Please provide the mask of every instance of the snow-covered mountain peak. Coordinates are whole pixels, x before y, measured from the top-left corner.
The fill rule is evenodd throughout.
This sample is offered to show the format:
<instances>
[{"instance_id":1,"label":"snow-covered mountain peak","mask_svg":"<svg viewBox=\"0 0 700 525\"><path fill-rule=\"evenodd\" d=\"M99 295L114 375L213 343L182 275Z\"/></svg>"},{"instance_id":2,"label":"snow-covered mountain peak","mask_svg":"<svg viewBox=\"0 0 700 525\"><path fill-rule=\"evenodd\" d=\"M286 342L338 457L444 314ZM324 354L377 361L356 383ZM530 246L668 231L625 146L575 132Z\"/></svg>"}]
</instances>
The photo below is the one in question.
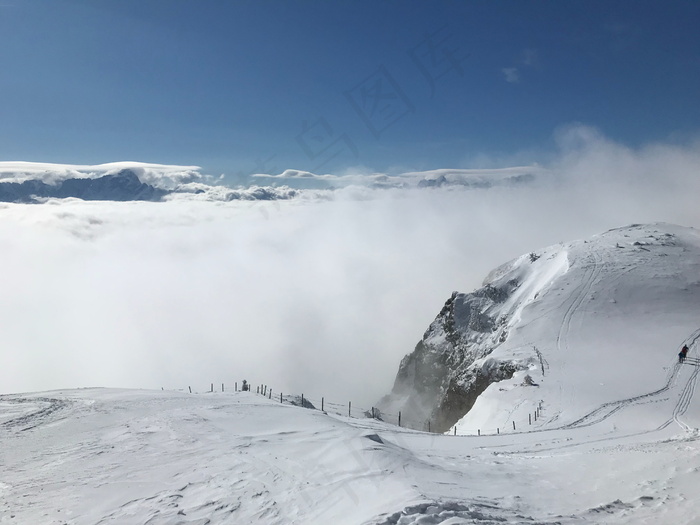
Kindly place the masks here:
<instances>
[{"instance_id":1,"label":"snow-covered mountain peak","mask_svg":"<svg viewBox=\"0 0 700 525\"><path fill-rule=\"evenodd\" d=\"M700 237L695 229L660 223L617 228L588 239L558 244L523 255L491 271L482 288L470 293L453 293L414 350L402 360L392 393L378 404L387 412L403 411L408 420L431 421L433 428L446 430L456 424L461 431L500 428L518 418L525 419L535 406L546 406L551 417L537 423L542 427L578 418L597 405L624 395L631 397L663 381L663 367L675 359L676 347L697 327L700 312ZM636 380L619 384L614 377L623 370ZM539 388L518 388L526 374Z\"/></svg>"}]
</instances>

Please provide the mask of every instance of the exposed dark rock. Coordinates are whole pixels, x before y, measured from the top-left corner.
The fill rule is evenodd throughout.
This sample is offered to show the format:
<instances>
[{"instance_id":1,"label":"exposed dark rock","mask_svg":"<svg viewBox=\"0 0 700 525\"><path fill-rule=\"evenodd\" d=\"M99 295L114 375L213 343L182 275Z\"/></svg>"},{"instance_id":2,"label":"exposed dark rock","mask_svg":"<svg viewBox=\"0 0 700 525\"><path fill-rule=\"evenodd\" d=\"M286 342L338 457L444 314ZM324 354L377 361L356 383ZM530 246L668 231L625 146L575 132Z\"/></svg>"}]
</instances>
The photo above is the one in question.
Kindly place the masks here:
<instances>
[{"instance_id":1,"label":"exposed dark rock","mask_svg":"<svg viewBox=\"0 0 700 525\"><path fill-rule=\"evenodd\" d=\"M488 365L474 366L475 362L488 356L496 347L507 339L507 317L499 313L499 308L520 284L513 279L500 286L487 285L469 294L454 292L416 346L413 352L403 357L391 393L378 402L380 409L388 413L402 412L403 418L410 426L424 428L427 420L431 420L431 430L445 431L471 409L477 398L491 383L512 377L517 368L513 363L489 361Z\"/></svg>"},{"instance_id":2,"label":"exposed dark rock","mask_svg":"<svg viewBox=\"0 0 700 525\"><path fill-rule=\"evenodd\" d=\"M61 198L74 197L86 200L139 201L150 201L159 200L168 192L141 182L138 177L133 171L126 169L112 175L107 175L93 179L68 179L61 184L54 196Z\"/></svg>"},{"instance_id":3,"label":"exposed dark rock","mask_svg":"<svg viewBox=\"0 0 700 525\"><path fill-rule=\"evenodd\" d=\"M451 379L440 404L433 414L435 430L441 432L447 430L470 410L478 398L486 389L492 383L511 378L518 368L515 364L508 362L500 362L495 368L486 371L481 368L474 370L469 370L461 377L456 377Z\"/></svg>"}]
</instances>

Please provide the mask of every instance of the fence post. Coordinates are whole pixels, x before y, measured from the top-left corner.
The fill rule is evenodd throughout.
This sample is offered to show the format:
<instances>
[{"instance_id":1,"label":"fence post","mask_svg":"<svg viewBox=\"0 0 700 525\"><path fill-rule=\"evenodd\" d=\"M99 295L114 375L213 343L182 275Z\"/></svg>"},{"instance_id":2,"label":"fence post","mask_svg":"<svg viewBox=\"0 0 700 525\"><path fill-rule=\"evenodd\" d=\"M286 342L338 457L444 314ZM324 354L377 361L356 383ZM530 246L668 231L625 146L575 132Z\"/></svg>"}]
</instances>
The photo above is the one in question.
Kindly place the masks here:
<instances>
[{"instance_id":1,"label":"fence post","mask_svg":"<svg viewBox=\"0 0 700 525\"><path fill-rule=\"evenodd\" d=\"M348 404L348 417L351 417L351 400Z\"/></svg>"},{"instance_id":2,"label":"fence post","mask_svg":"<svg viewBox=\"0 0 700 525\"><path fill-rule=\"evenodd\" d=\"M455 425L454 430L454 434L456 437L457 433L457 429Z\"/></svg>"},{"instance_id":3,"label":"fence post","mask_svg":"<svg viewBox=\"0 0 700 525\"><path fill-rule=\"evenodd\" d=\"M281 391L280 394L280 403L283 403L283 395Z\"/></svg>"},{"instance_id":4,"label":"fence post","mask_svg":"<svg viewBox=\"0 0 700 525\"><path fill-rule=\"evenodd\" d=\"M478 436L482 435L480 433L480 429L478 429Z\"/></svg>"},{"instance_id":5,"label":"fence post","mask_svg":"<svg viewBox=\"0 0 700 525\"><path fill-rule=\"evenodd\" d=\"M429 419L428 422L428 432L431 432L431 423Z\"/></svg>"},{"instance_id":6,"label":"fence post","mask_svg":"<svg viewBox=\"0 0 700 525\"><path fill-rule=\"evenodd\" d=\"M401 413L399 410L398 417L398 426L401 427Z\"/></svg>"},{"instance_id":7,"label":"fence post","mask_svg":"<svg viewBox=\"0 0 700 525\"><path fill-rule=\"evenodd\" d=\"M533 424L532 423L532 416L530 413L528 416L529 421L529 425Z\"/></svg>"},{"instance_id":8,"label":"fence post","mask_svg":"<svg viewBox=\"0 0 700 525\"><path fill-rule=\"evenodd\" d=\"M211 383L211 387L210 392L214 393L213 392L213 383Z\"/></svg>"},{"instance_id":9,"label":"fence post","mask_svg":"<svg viewBox=\"0 0 700 525\"><path fill-rule=\"evenodd\" d=\"M513 430L517 429L516 428L516 424L514 420L513 422Z\"/></svg>"},{"instance_id":10,"label":"fence post","mask_svg":"<svg viewBox=\"0 0 700 525\"><path fill-rule=\"evenodd\" d=\"M272 389L270 389L269 394L269 398L271 401L272 393Z\"/></svg>"},{"instance_id":11,"label":"fence post","mask_svg":"<svg viewBox=\"0 0 700 525\"><path fill-rule=\"evenodd\" d=\"M301 397L301 407L304 407L304 395L302 392Z\"/></svg>"},{"instance_id":12,"label":"fence post","mask_svg":"<svg viewBox=\"0 0 700 525\"><path fill-rule=\"evenodd\" d=\"M256 393L259 394L260 392L260 387L258 387L260 386L256 387Z\"/></svg>"},{"instance_id":13,"label":"fence post","mask_svg":"<svg viewBox=\"0 0 700 525\"><path fill-rule=\"evenodd\" d=\"M497 426L497 434L500 434L500 430Z\"/></svg>"},{"instance_id":14,"label":"fence post","mask_svg":"<svg viewBox=\"0 0 700 525\"><path fill-rule=\"evenodd\" d=\"M224 390L224 383L222 383L222 390L221 390L223 394Z\"/></svg>"},{"instance_id":15,"label":"fence post","mask_svg":"<svg viewBox=\"0 0 700 525\"><path fill-rule=\"evenodd\" d=\"M192 392L191 386L187 388L189 388L189 393L193 393Z\"/></svg>"},{"instance_id":16,"label":"fence post","mask_svg":"<svg viewBox=\"0 0 700 525\"><path fill-rule=\"evenodd\" d=\"M325 411L324 408L324 397L322 397L321 410L322 412Z\"/></svg>"}]
</instances>

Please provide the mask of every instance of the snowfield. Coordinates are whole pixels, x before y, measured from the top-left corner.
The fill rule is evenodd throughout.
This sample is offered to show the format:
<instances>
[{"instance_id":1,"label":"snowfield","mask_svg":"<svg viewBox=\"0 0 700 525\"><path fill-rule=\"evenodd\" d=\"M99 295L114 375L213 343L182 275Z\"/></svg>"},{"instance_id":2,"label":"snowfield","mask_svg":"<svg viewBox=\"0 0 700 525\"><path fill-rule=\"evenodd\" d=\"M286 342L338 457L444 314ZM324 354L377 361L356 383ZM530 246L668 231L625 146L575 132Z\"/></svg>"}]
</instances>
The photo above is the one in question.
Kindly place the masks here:
<instances>
[{"instance_id":1,"label":"snowfield","mask_svg":"<svg viewBox=\"0 0 700 525\"><path fill-rule=\"evenodd\" d=\"M510 306L515 313L507 340L480 364L511 359L529 366L508 380L492 384L478 399L472 410L444 435L399 428L377 420L352 418L295 406L247 392L193 394L169 391L86 389L0 396L0 524L316 524L700 524L700 404L696 396L700 331L700 234L692 229L660 224L616 229L588 241L563 244L524 256L488 276L493 283L518 271L523 284ZM690 346L688 364L678 364L677 353L684 342ZM528 374L536 386L525 383Z\"/></svg>"},{"instance_id":2,"label":"snowfield","mask_svg":"<svg viewBox=\"0 0 700 525\"><path fill-rule=\"evenodd\" d=\"M553 431L478 437L446 436L403 430L374 420L350 419L280 403L249 393L182 394L173 392L90 389L2 397L2 475L0 483L0 524L99 524L336 523L340 524L587 523L692 523L697 513L698 437L693 418L659 428L655 423L632 431L620 427L639 418L638 411L616 412L602 424ZM668 419L679 419L677 405L686 401L688 385L695 386L696 368L678 366L668 393Z\"/></svg>"}]
</instances>

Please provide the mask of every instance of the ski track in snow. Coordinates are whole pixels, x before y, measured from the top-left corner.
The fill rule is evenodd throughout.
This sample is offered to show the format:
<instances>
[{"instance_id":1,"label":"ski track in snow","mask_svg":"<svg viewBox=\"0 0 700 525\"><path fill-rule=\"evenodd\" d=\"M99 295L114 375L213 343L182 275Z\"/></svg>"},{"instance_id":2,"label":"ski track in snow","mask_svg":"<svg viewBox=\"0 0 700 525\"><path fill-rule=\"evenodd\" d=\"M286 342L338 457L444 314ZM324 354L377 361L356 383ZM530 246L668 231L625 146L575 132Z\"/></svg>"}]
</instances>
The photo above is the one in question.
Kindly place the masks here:
<instances>
[{"instance_id":1,"label":"ski track in snow","mask_svg":"<svg viewBox=\"0 0 700 525\"><path fill-rule=\"evenodd\" d=\"M673 411L672 418L668 421L660 426L659 429L666 428L671 422L675 422L683 429L690 432L693 428L681 421L680 418L686 412L689 407L694 394L698 376L700 372L700 368L696 365L689 365L693 367L692 373L685 384L680 397ZM700 328L685 341L691 351L694 347L697 351L697 341L700 336ZM677 375L678 370L682 365L679 363L674 367L675 375Z\"/></svg>"},{"instance_id":2,"label":"ski track in snow","mask_svg":"<svg viewBox=\"0 0 700 525\"><path fill-rule=\"evenodd\" d=\"M656 391L625 399L606 403L571 423L554 427L534 429L526 432L512 432L507 435L544 434L554 433L564 430L572 430L595 426L611 417L621 410L642 402L649 402L653 398L671 390L676 384L679 373L683 365L677 362L669 371L665 385ZM665 429L674 422L683 430L690 433L697 430L679 419L690 406L694 396L697 379L700 374L700 366L693 366L690 376L685 383L669 419L657 427L637 432L584 440L580 440L550 447L540 447L536 449L524 449L512 453L519 454L531 454L558 450L596 443L600 443L658 432ZM691 348L700 336L700 328L684 342Z\"/></svg>"},{"instance_id":3,"label":"ski track in snow","mask_svg":"<svg viewBox=\"0 0 700 525\"><path fill-rule=\"evenodd\" d=\"M570 296L571 300L566 308L556 340L556 344L563 366L566 366L566 356L569 351L568 341L573 319L586 298L590 296L592 288L599 278L602 271L603 263L602 256L593 249L588 255L585 277L574 292ZM617 412L636 403L645 402L668 391L672 386L678 375L681 365L677 362L672 368L663 387L655 391L624 399L605 403L576 420L563 425L548 428L554 430L580 428L594 425L606 420ZM700 367L695 368L684 388L677 404L670 419L659 427L659 431L675 421L684 431L692 429L678 419L687 409L693 396ZM697 329L683 342L692 348L700 337L700 329ZM633 265L616 276L615 280L619 280L623 275L635 269L638 265ZM561 414L556 414L550 418L549 423L556 422Z\"/></svg>"},{"instance_id":4,"label":"ski track in snow","mask_svg":"<svg viewBox=\"0 0 700 525\"><path fill-rule=\"evenodd\" d=\"M556 345L559 352L559 358L563 366L566 366L568 352L570 351L568 341L573 317L581 305L588 296L600 272L600 256L591 251L585 271L585 278L578 286L575 292L570 295L571 300L564 313L559 331L556 338ZM557 413L550 419L550 423L557 420L561 414ZM560 394L564 389L560 384Z\"/></svg>"},{"instance_id":5,"label":"ski track in snow","mask_svg":"<svg viewBox=\"0 0 700 525\"><path fill-rule=\"evenodd\" d=\"M33 399L10 396L2 396L0 398L3 402L18 405L28 405L29 409L20 415L2 422L0 426L9 429L14 429L22 426L21 431L26 431L48 422L55 418L56 413L66 408L72 404L66 400L42 397Z\"/></svg>"},{"instance_id":6,"label":"ski track in snow","mask_svg":"<svg viewBox=\"0 0 700 525\"><path fill-rule=\"evenodd\" d=\"M551 430L580 428L597 424L607 419L620 410L642 401L648 401L652 398L668 391L674 384L683 365L676 362L669 373L666 383L663 387L655 391L625 399L606 403L571 423L554 428ZM668 421L659 426L658 430L664 429L674 421L685 430L691 430L689 426L681 422L679 418L687 409L694 394L697 379L700 368L695 366L683 389L678 402L674 408L672 416ZM684 341L692 349L700 336L700 328Z\"/></svg>"}]
</instances>

